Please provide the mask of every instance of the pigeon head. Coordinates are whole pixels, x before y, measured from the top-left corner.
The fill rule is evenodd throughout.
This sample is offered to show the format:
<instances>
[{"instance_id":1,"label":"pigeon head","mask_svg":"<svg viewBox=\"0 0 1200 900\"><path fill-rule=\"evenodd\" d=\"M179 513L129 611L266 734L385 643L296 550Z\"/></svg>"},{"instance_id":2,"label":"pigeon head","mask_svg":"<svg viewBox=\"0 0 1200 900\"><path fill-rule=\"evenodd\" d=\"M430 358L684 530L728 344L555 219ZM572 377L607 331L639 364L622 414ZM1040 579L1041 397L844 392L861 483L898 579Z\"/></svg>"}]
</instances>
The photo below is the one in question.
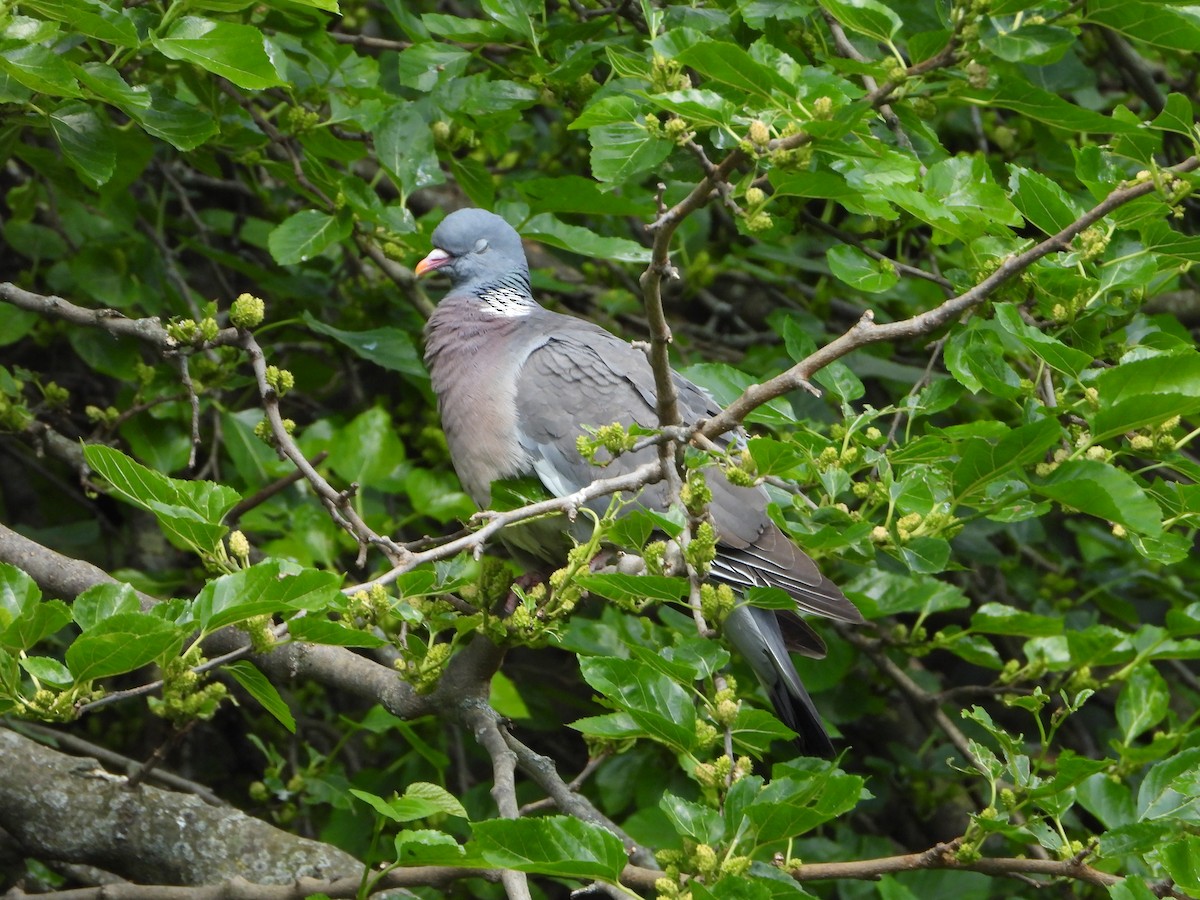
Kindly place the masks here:
<instances>
[{"instance_id":1,"label":"pigeon head","mask_svg":"<svg viewBox=\"0 0 1200 900\"><path fill-rule=\"evenodd\" d=\"M528 269L523 246L517 232L501 216L479 209L469 208L452 212L433 230L432 239L434 250L416 265L415 271L418 276L434 270L446 271L455 287L486 284L498 281L506 281L517 275L528 281Z\"/></svg>"}]
</instances>

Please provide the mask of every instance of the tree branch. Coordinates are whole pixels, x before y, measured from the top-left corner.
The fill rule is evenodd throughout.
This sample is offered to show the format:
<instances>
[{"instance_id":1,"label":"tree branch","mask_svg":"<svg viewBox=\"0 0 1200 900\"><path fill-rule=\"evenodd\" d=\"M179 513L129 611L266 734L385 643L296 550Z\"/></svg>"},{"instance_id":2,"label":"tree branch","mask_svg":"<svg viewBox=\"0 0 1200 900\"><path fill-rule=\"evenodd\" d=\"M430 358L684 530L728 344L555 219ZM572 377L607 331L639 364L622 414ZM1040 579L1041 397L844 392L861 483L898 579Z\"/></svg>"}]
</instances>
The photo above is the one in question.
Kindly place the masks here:
<instances>
[{"instance_id":1,"label":"tree branch","mask_svg":"<svg viewBox=\"0 0 1200 900\"><path fill-rule=\"evenodd\" d=\"M1001 286L1050 253L1066 249L1071 240L1108 214L1126 203L1154 192L1158 188L1155 180L1143 180L1118 189L1062 230L1021 253L1009 257L989 276L970 289L930 310L904 320L882 324L875 323L873 311L868 310L853 327L788 370L761 384L751 385L719 414L703 424L699 432L712 439L739 426L749 414L762 405L795 389L811 387L810 380L817 371L857 349L875 343L892 340L909 340L931 333L986 300ZM1177 165L1163 170L1167 174L1181 174L1200 168L1200 157L1193 156Z\"/></svg>"},{"instance_id":2,"label":"tree branch","mask_svg":"<svg viewBox=\"0 0 1200 900\"><path fill-rule=\"evenodd\" d=\"M836 879L860 879L875 880L884 875L917 870L942 869L979 872L990 875L1013 877L1040 875L1078 880L1106 888L1124 881L1123 877L1100 871L1083 863L1080 859L1059 860L1015 858L986 858L963 862L955 855L961 842L956 840L945 844L939 844L923 852L890 857L854 861L806 864L790 872L795 879L802 882Z\"/></svg>"}]
</instances>

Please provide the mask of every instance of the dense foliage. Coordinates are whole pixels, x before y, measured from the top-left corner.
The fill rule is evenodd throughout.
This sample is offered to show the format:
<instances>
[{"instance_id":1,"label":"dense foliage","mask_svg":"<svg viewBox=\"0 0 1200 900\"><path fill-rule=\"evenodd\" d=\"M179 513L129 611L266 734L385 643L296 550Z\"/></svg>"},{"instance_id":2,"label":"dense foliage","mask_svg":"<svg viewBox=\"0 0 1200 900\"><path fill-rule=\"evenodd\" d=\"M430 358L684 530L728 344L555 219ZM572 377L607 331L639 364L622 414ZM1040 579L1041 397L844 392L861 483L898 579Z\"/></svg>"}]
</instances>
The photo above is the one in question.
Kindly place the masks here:
<instances>
[{"instance_id":1,"label":"dense foliage","mask_svg":"<svg viewBox=\"0 0 1200 900\"><path fill-rule=\"evenodd\" d=\"M0 4L0 560L0 880L32 892L99 883L105 871L143 886L250 880L246 896L363 895L389 884L430 896L561 896L582 884L658 897L1006 897L1038 893L1029 880L1062 879L1086 897L1200 896L1200 601L1192 546L1200 509L1198 320L1195 90L1200 21L1196 8L1157 0L710 0L692 5L365 0L13 0ZM797 757L749 671L696 623L719 629L714 593L693 616L694 575L660 569L663 534L686 541L702 514L614 519L544 587L518 581L516 613L497 616L517 569L494 552L494 531L538 499L517 483L495 495L503 516L479 519L452 474L420 355L422 324L441 285L411 276L440 217L463 204L497 210L527 237L538 297L661 350L671 327L674 362L731 408L705 434L746 423L747 452L721 458L692 440L685 464L775 486L779 521L861 608L871 627L825 631L830 657L797 663L844 752L835 763ZM95 757L141 786L95 799L107 783L63 765L62 753ZM647 556L652 575L622 575L587 563L605 544ZM94 825L119 806L119 838Z\"/></svg>"}]
</instances>

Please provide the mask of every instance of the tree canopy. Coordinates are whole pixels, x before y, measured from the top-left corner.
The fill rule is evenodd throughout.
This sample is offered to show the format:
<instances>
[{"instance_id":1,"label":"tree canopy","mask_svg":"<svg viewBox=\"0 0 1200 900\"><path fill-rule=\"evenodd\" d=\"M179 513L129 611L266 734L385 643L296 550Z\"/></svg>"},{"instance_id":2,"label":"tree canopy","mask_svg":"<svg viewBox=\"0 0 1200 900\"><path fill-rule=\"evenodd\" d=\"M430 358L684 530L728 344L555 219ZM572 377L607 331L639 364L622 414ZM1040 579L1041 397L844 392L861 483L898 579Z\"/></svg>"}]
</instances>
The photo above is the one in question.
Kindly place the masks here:
<instances>
[{"instance_id":1,"label":"tree canopy","mask_svg":"<svg viewBox=\"0 0 1200 900\"><path fill-rule=\"evenodd\" d=\"M1033 897L1050 880L1083 897L1200 897L1200 603L1194 541L1200 506L1197 232L1196 7L1156 0L703 0L690 4L512 0L13 0L0 7L0 886L72 896L276 898L408 890L425 897L559 897L584 886L600 895L679 899ZM646 475L688 485L672 513L617 515L639 482L597 476L587 495L616 497L592 538L537 586L497 549L501 527L581 503L505 482L481 516L454 478L421 354L423 324L443 286L412 275L443 215L468 204L498 211L525 237L539 299L643 343L661 377L670 361L723 404L719 416L691 423L660 401L661 428L633 435L597 422L596 457L655 440L679 463ZM866 628L822 627L828 658L797 663L842 752L835 761L800 758L746 665L719 640L730 597L704 582L702 479L714 468L773 491L775 517L870 620ZM721 453L712 440L744 425L745 449ZM636 575L609 565L612 547L644 561ZM769 607L792 601L764 588L738 601Z\"/></svg>"}]
</instances>

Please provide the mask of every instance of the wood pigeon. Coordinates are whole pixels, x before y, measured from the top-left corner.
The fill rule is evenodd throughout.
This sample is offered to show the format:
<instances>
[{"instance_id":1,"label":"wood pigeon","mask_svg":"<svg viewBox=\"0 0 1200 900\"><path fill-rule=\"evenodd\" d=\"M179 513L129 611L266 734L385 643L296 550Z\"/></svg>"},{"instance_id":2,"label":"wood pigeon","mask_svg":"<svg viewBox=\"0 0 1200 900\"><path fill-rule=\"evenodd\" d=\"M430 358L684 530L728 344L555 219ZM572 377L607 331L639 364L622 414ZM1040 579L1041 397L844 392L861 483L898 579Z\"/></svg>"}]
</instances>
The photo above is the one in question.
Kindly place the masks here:
<instances>
[{"instance_id":1,"label":"wood pigeon","mask_svg":"<svg viewBox=\"0 0 1200 900\"><path fill-rule=\"evenodd\" d=\"M433 250L414 269L418 275L437 270L450 275L451 289L427 322L425 354L453 464L465 489L483 509L488 505L493 481L535 475L552 495L565 496L601 477L617 475L656 458L655 446L620 455L602 470L580 456L576 440L585 430L617 422L656 428L654 377L646 354L597 325L542 308L532 296L527 262L520 236L503 218L481 209L462 209L447 216L432 233ZM767 515L768 495L764 489L732 486L715 467L705 471L713 496L710 512L719 542L710 577L733 587L777 586L793 597L798 610L849 623L863 623L862 615ZM820 658L826 653L822 640L793 610L776 611L739 604L722 625L725 634L758 675L782 721L797 733L803 752L830 757L833 746L788 654L789 650ZM561 564L569 540L562 519L545 519L505 529L504 543L537 559ZM682 417L688 422L715 414L719 408L705 391L673 372ZM669 502L663 482L647 486L636 500L641 507L663 511ZM609 502L597 500L596 511L603 514ZM576 527L588 528L581 516Z\"/></svg>"}]
</instances>

